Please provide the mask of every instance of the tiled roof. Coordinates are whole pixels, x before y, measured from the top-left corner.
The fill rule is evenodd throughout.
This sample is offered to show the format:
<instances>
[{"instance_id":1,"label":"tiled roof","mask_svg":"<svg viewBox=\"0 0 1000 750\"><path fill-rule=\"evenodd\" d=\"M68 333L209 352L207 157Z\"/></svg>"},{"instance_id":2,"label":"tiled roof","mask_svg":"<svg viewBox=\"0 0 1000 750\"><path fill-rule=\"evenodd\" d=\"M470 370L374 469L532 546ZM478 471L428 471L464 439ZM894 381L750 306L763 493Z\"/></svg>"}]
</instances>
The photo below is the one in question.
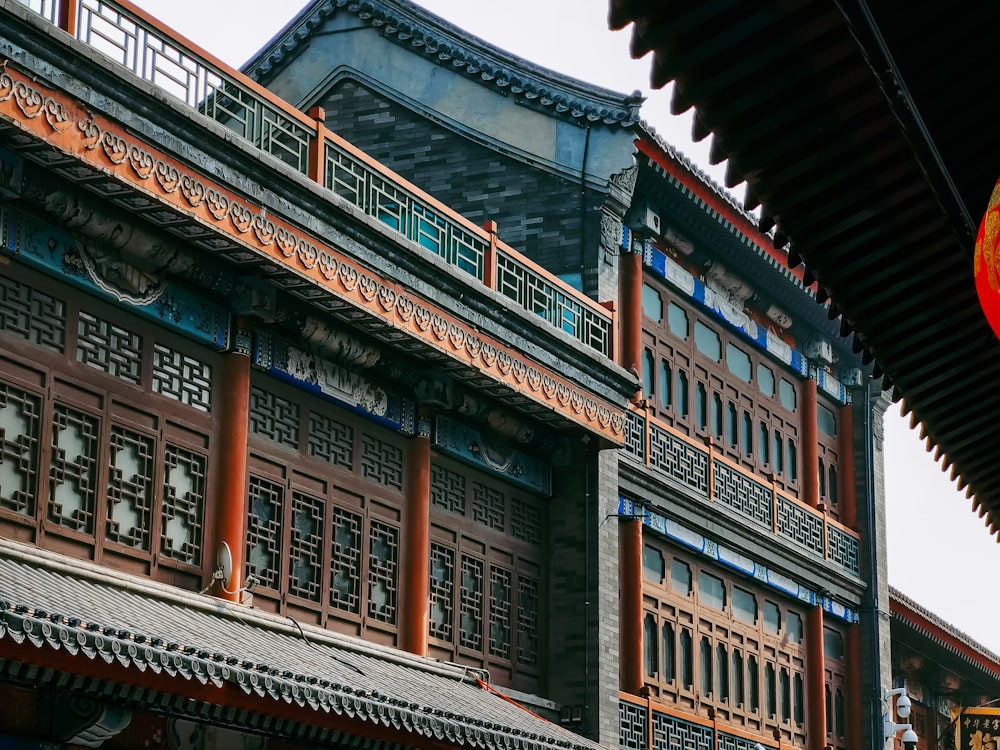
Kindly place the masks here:
<instances>
[{"instance_id":1,"label":"tiled roof","mask_svg":"<svg viewBox=\"0 0 1000 750\"><path fill-rule=\"evenodd\" d=\"M244 72L252 78L265 81L273 69L283 67L326 18L338 12L348 12L380 32L385 37L461 74L526 104L586 123L603 123L610 126L629 127L638 122L641 97L607 90L542 67L495 47L407 0L314 0L244 66Z\"/></svg>"},{"instance_id":2,"label":"tiled roof","mask_svg":"<svg viewBox=\"0 0 1000 750\"><path fill-rule=\"evenodd\" d=\"M500 750L538 750L545 748L600 750L600 746L541 718L484 686L484 673L410 655L272 615L48 553L0 539L0 640L11 639L25 649L19 661L30 664L34 649L60 649L81 661L118 662L125 667L222 687L227 684L262 698L260 712L268 714L268 698L282 704L292 703L373 725L373 737L393 726L402 746L419 740ZM0 667L9 671L12 660L0 660Z\"/></svg>"}]
</instances>

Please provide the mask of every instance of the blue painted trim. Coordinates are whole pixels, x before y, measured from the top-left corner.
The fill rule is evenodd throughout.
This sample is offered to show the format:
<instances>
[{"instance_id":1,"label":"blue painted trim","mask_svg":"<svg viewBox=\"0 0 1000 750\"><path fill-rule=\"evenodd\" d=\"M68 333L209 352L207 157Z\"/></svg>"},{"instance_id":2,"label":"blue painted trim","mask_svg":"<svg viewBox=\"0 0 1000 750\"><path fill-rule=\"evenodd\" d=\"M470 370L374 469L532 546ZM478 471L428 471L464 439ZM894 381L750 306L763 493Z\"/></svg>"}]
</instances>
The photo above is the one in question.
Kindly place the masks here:
<instances>
[{"instance_id":1,"label":"blue painted trim","mask_svg":"<svg viewBox=\"0 0 1000 750\"><path fill-rule=\"evenodd\" d=\"M71 234L0 204L0 249L32 267L110 303L129 310L155 323L219 350L227 350L230 342L231 320L229 311L206 297L170 282L152 283L142 298L124 293L117 293L112 283L95 275L95 264Z\"/></svg>"},{"instance_id":2,"label":"blue painted trim","mask_svg":"<svg viewBox=\"0 0 1000 750\"><path fill-rule=\"evenodd\" d=\"M644 526L648 527L674 542L678 543L715 562L755 580L765 586L809 605L821 604L825 612L848 623L857 623L860 614L827 597L823 596L791 578L784 576L756 561L710 538L635 502L624 496L619 496L619 514L627 516L642 516Z\"/></svg>"}]
</instances>

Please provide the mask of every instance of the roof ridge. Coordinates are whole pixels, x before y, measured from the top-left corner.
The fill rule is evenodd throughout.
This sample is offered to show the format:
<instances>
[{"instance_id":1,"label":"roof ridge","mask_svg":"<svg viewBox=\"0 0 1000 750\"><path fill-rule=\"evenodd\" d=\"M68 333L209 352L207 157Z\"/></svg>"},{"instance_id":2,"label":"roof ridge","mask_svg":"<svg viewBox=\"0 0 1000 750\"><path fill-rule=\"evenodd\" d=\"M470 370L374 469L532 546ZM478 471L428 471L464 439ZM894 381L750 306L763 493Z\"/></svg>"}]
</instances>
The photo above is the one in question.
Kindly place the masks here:
<instances>
[{"instance_id":1,"label":"roof ridge","mask_svg":"<svg viewBox=\"0 0 1000 750\"><path fill-rule=\"evenodd\" d=\"M898 589L891 586L889 588L890 600L895 599L925 618L930 622L961 642L994 662L1000 673L1000 656L989 649L967 634L946 621L938 615L918 603Z\"/></svg>"}]
</instances>

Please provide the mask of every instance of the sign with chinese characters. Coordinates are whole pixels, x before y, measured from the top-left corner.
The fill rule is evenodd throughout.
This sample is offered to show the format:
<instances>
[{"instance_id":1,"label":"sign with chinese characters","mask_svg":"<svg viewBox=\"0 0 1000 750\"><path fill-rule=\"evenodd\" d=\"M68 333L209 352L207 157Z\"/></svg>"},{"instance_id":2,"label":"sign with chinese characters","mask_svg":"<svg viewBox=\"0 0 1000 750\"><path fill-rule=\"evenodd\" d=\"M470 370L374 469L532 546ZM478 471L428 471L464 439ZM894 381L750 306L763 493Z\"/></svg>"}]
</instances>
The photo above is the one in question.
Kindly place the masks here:
<instances>
[{"instance_id":1,"label":"sign with chinese characters","mask_svg":"<svg viewBox=\"0 0 1000 750\"><path fill-rule=\"evenodd\" d=\"M990 707L956 707L951 710L952 722L956 728L956 750L1000 750L1000 708Z\"/></svg>"}]
</instances>

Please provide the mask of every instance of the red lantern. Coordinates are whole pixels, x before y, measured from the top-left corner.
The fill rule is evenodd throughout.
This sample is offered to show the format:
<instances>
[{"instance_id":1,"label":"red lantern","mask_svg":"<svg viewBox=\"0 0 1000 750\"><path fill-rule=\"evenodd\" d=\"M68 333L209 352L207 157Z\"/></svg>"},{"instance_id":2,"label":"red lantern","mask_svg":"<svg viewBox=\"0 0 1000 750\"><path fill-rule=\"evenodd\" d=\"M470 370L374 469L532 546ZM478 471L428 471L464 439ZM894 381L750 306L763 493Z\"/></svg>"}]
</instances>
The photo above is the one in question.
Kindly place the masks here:
<instances>
[{"instance_id":1,"label":"red lantern","mask_svg":"<svg viewBox=\"0 0 1000 750\"><path fill-rule=\"evenodd\" d=\"M980 304L991 327L996 335L1000 338L1000 181L993 190L989 203L978 230L975 247L974 264L975 282Z\"/></svg>"}]
</instances>

